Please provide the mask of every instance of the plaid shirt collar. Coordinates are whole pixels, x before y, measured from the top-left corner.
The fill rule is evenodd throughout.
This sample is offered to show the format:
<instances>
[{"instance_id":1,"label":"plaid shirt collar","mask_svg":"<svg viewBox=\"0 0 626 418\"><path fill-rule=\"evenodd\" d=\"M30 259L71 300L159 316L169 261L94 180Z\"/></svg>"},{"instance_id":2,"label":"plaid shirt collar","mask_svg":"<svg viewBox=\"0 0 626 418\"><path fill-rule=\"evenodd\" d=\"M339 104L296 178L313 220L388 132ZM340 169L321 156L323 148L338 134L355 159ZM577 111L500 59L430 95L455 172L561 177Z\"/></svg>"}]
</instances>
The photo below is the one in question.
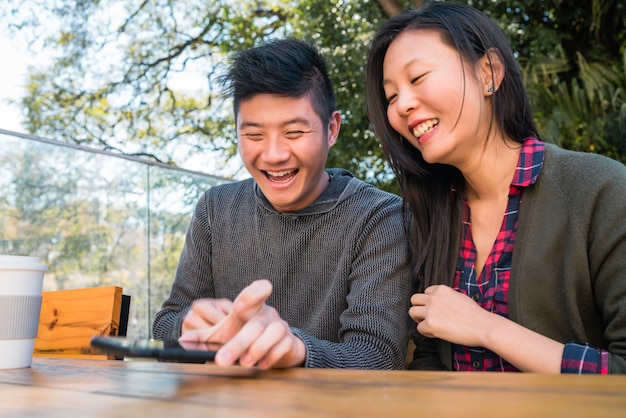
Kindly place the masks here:
<instances>
[{"instance_id":1,"label":"plaid shirt collar","mask_svg":"<svg viewBox=\"0 0 626 418\"><path fill-rule=\"evenodd\" d=\"M535 138L530 137L523 143L517 167L512 181L510 186L523 187L527 187L535 183L537 180L543 164L544 158L544 143Z\"/></svg>"},{"instance_id":2,"label":"plaid shirt collar","mask_svg":"<svg viewBox=\"0 0 626 418\"><path fill-rule=\"evenodd\" d=\"M515 172L510 187L511 191L515 189L520 190L533 184L537 181L544 161L544 143L538 139L533 137L529 137L523 142L522 147ZM452 183L451 188L452 197L458 192L463 199L463 192Z\"/></svg>"}]
</instances>

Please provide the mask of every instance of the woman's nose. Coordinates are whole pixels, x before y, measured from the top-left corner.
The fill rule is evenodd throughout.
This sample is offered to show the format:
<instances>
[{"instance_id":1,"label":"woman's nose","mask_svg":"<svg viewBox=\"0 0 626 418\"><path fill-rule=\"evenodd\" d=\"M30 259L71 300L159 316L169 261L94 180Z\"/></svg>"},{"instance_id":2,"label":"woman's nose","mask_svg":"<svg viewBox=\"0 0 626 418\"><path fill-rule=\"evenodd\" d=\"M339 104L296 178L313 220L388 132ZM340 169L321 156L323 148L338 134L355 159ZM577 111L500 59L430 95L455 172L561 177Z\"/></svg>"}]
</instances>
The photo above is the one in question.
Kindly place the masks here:
<instances>
[{"instance_id":1,"label":"woman's nose","mask_svg":"<svg viewBox=\"0 0 626 418\"><path fill-rule=\"evenodd\" d=\"M401 115L407 115L417 108L419 106L419 102L414 94L410 92L399 93L397 97L396 104L396 108L397 112Z\"/></svg>"}]
</instances>

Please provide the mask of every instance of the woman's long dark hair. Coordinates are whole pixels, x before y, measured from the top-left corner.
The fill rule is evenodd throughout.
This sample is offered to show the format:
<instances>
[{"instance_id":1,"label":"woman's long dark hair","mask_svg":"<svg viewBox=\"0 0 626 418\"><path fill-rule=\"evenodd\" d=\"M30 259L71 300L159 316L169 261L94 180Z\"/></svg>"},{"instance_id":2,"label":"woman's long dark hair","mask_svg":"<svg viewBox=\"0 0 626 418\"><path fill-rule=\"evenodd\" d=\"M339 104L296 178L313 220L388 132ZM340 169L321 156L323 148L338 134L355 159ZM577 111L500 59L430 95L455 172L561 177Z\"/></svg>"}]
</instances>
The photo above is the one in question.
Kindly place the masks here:
<instances>
[{"instance_id":1,"label":"woman's long dark hair","mask_svg":"<svg viewBox=\"0 0 626 418\"><path fill-rule=\"evenodd\" d=\"M459 170L449 165L427 163L417 149L391 127L387 118L387 102L383 87L383 63L387 50L394 39L405 30L429 29L439 31L443 41L458 51L462 65L471 67L489 51L497 53L505 72L504 78L492 96L492 120L496 127L507 136L520 143L530 136L538 136L520 68L504 35L497 25L481 12L467 5L448 2L430 2L417 10L400 14L384 23L377 32L371 44L367 60L366 75L366 95L368 116L386 157L400 184L405 205L413 216L409 231L414 276L416 280L416 291L435 283L451 284L457 262L462 216L462 201L453 198L451 187L464 188L464 180Z\"/></svg>"}]
</instances>

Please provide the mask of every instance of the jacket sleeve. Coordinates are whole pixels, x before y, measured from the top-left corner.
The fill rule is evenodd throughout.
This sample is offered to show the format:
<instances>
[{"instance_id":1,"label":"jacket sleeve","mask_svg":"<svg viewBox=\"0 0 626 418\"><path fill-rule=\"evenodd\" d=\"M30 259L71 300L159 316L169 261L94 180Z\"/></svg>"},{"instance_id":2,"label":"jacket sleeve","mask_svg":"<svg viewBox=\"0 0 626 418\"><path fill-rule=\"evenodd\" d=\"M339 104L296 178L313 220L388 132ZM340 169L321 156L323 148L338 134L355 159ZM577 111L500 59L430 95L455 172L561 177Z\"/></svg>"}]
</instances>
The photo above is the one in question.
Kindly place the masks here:
<instances>
[{"instance_id":1,"label":"jacket sleeve","mask_svg":"<svg viewBox=\"0 0 626 418\"><path fill-rule=\"evenodd\" d=\"M413 370L449 370L443 363L440 357L438 347L442 342L432 338L428 338L417 336L413 338L415 346L412 359L408 366L408 369Z\"/></svg>"},{"instance_id":2,"label":"jacket sleeve","mask_svg":"<svg viewBox=\"0 0 626 418\"><path fill-rule=\"evenodd\" d=\"M599 185L599 189L596 195L592 218L589 224L589 265L592 277L592 283L596 305L601 315L604 326L604 338L607 347L601 347L610 352L609 365L609 373L626 373L626 169L623 165L612 161L613 165L607 164L606 170L613 174ZM609 168L615 168L614 172Z\"/></svg>"},{"instance_id":3,"label":"jacket sleeve","mask_svg":"<svg viewBox=\"0 0 626 418\"><path fill-rule=\"evenodd\" d=\"M521 325L564 344L575 342L610 352L608 373L626 373L626 167L617 161L595 154L568 151L546 143L545 163L537 184L524 192L514 252L509 293L509 317Z\"/></svg>"}]
</instances>

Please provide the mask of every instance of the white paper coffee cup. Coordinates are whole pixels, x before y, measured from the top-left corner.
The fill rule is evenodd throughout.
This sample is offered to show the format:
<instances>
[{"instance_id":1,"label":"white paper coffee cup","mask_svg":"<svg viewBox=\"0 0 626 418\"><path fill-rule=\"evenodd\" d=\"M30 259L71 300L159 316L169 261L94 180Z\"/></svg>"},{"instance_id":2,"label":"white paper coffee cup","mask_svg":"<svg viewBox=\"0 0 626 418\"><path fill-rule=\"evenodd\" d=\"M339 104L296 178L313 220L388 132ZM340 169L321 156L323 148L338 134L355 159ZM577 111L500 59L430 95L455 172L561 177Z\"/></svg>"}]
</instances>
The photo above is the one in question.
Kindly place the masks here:
<instances>
[{"instance_id":1,"label":"white paper coffee cup","mask_svg":"<svg viewBox=\"0 0 626 418\"><path fill-rule=\"evenodd\" d=\"M47 266L41 263L37 257L6 255L0 255L0 369L22 368L31 366L34 345L34 341L37 335L41 305L44 274L47 270Z\"/></svg>"}]
</instances>

